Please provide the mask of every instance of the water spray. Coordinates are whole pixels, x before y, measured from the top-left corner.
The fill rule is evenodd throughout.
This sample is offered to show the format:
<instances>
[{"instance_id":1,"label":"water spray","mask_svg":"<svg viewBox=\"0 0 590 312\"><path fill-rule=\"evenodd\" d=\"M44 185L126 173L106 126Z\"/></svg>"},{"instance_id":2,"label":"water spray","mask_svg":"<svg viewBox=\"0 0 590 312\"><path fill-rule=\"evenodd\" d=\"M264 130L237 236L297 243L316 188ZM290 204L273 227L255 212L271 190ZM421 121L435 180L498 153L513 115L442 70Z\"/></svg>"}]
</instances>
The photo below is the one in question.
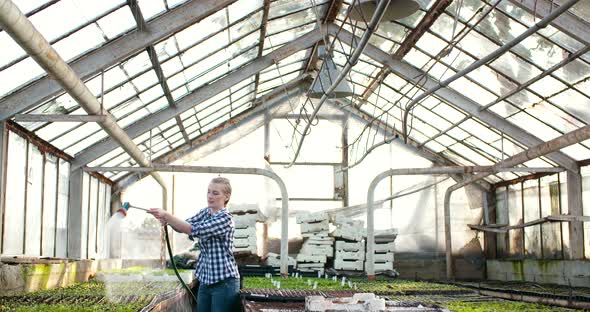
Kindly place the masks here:
<instances>
[{"instance_id":1,"label":"water spray","mask_svg":"<svg viewBox=\"0 0 590 312\"><path fill-rule=\"evenodd\" d=\"M194 294L186 284L179 274L173 257L172 250L169 238L168 230L166 225L161 225L164 227L165 239L170 260L175 274L185 290L190 294L196 304L197 299ZM124 202L121 208L116 211L115 214L119 213L126 218L127 212L130 208L141 210L147 212L149 211L149 209L136 206L132 205L128 202Z\"/></svg>"}]
</instances>

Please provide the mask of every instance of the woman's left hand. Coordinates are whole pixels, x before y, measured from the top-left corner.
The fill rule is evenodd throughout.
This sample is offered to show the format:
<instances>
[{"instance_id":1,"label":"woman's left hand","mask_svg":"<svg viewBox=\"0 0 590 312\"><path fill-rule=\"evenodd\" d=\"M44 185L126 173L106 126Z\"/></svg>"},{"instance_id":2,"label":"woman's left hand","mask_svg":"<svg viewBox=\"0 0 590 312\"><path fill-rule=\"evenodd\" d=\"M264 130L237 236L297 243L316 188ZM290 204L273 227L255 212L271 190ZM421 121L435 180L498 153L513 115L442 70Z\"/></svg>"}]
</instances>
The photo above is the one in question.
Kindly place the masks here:
<instances>
[{"instance_id":1,"label":"woman's left hand","mask_svg":"<svg viewBox=\"0 0 590 312\"><path fill-rule=\"evenodd\" d=\"M150 214L151 214L157 219L164 225L167 224L167 218L168 212L162 209L156 208L151 208L146 212Z\"/></svg>"}]
</instances>

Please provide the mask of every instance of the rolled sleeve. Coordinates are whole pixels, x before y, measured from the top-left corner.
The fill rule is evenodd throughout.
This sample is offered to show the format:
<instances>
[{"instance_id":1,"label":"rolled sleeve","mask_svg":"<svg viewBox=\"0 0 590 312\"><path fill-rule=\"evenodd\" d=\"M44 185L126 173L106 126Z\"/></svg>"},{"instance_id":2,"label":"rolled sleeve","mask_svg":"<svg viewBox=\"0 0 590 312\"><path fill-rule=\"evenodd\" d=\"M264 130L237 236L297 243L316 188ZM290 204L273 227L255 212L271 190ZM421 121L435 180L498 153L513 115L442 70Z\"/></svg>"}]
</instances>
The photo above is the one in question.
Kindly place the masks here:
<instances>
[{"instance_id":1,"label":"rolled sleeve","mask_svg":"<svg viewBox=\"0 0 590 312\"><path fill-rule=\"evenodd\" d=\"M199 238L201 240L206 240L212 237L224 235L226 233L231 229L232 221L231 217L228 214L220 213L215 215L210 219L209 219L194 223L191 223L191 227L192 227L190 236Z\"/></svg>"},{"instance_id":2,"label":"rolled sleeve","mask_svg":"<svg viewBox=\"0 0 590 312\"><path fill-rule=\"evenodd\" d=\"M188 235L188 238L192 241L194 241L194 237L196 237L197 236L193 235L195 225L202 221L207 216L208 212L208 208L204 208L195 215L191 217L186 219L185 221L191 225L191 234Z\"/></svg>"}]
</instances>

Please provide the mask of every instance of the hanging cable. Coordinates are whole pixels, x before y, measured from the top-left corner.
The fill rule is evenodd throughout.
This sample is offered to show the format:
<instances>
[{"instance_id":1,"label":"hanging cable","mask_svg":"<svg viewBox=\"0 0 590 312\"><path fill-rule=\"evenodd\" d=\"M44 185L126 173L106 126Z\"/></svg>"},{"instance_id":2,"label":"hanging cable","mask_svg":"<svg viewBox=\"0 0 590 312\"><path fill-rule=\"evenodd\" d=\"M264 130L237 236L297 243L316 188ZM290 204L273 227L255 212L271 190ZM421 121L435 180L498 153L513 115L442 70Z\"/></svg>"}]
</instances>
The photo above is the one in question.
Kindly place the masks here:
<instances>
[{"instance_id":1,"label":"hanging cable","mask_svg":"<svg viewBox=\"0 0 590 312\"><path fill-rule=\"evenodd\" d=\"M340 82L357 62L360 56L368 42L370 37L376 29L380 20L384 14L385 10L389 4L390 0L380 0L377 6L374 14L358 45L350 59L347 60L347 64L331 86L322 97L311 115L312 119L316 116L319 110L328 97L328 94L332 93ZM305 127L297 148L296 152L291 162L286 167L291 167L295 162L298 156L305 138L305 135L312 124L307 123Z\"/></svg>"}]
</instances>

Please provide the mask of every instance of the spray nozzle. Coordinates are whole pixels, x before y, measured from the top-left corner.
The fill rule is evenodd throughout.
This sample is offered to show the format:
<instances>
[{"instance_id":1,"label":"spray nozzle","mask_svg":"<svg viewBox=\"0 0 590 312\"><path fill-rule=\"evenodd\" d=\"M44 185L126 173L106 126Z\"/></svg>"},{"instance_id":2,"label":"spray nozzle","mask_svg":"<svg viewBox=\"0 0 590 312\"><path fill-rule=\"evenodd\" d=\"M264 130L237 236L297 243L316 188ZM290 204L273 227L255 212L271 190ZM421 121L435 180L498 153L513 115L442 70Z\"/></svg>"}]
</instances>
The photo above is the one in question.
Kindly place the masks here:
<instances>
[{"instance_id":1,"label":"spray nozzle","mask_svg":"<svg viewBox=\"0 0 590 312\"><path fill-rule=\"evenodd\" d=\"M122 210L128 211L131 208L145 211L149 211L149 209L136 206L132 205L128 202L124 202L122 205L121 211Z\"/></svg>"}]
</instances>

